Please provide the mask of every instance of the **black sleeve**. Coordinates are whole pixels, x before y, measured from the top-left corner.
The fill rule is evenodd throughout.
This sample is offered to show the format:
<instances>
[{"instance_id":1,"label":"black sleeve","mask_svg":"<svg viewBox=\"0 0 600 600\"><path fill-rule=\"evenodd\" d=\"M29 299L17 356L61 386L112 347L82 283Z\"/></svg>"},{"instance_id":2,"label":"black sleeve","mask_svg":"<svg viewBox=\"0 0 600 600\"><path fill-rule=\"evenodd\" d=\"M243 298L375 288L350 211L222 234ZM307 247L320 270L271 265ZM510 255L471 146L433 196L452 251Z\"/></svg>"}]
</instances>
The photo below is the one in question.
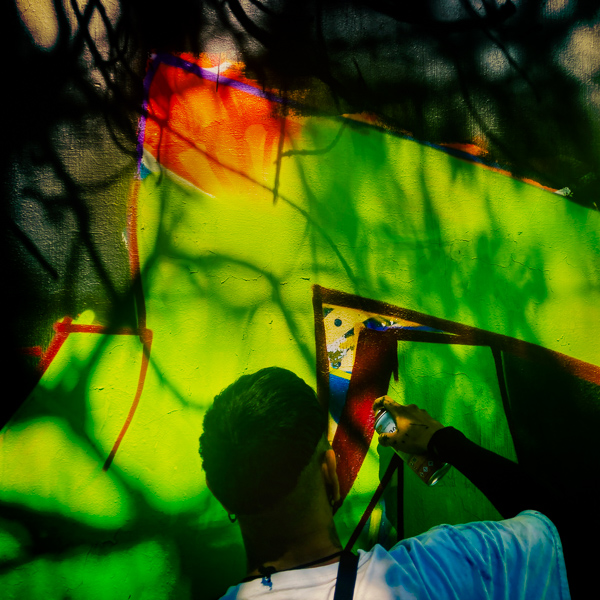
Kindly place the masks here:
<instances>
[{"instance_id":1,"label":"black sleeve","mask_svg":"<svg viewBox=\"0 0 600 600\"><path fill-rule=\"evenodd\" d=\"M590 546L591 540L587 539L582 521L585 515L575 516L578 502L569 502L564 495L546 483L537 480L516 463L482 447L469 440L464 434L452 427L446 427L433 434L427 450L443 461L449 463L464 475L485 495L504 518L510 518L525 510L536 510L548 517L555 525L561 538L572 598L585 597L583 590L589 590L593 583L589 581L594 570L592 556L597 555L595 549Z\"/></svg>"},{"instance_id":2,"label":"black sleeve","mask_svg":"<svg viewBox=\"0 0 600 600\"><path fill-rule=\"evenodd\" d=\"M444 462L448 462L462 473L485 495L504 518L512 518L525 509L536 510L543 513L554 522L557 512L560 512L560 507L555 506L555 495L545 486L529 477L519 465L491 451L484 449L468 439L463 433L452 427L446 427L434 433L427 449Z\"/></svg>"}]
</instances>

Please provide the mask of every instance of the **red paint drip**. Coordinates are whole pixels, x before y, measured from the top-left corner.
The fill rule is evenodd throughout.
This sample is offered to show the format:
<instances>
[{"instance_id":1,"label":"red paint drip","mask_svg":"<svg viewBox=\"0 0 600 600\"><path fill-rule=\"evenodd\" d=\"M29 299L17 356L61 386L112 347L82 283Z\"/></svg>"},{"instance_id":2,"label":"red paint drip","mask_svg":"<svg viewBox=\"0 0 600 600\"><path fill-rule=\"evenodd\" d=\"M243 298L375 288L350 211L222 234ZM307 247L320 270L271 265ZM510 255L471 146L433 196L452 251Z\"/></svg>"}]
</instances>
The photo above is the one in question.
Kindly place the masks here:
<instances>
[{"instance_id":1,"label":"red paint drip","mask_svg":"<svg viewBox=\"0 0 600 600\"><path fill-rule=\"evenodd\" d=\"M129 251L130 271L132 276L138 319L138 328L136 332L139 336L143 346L142 359L137 389L127 417L115 442L103 466L103 471L107 471L110 467L136 412L144 387L150 356L153 334L151 330L147 329L146 308L141 276L137 231L139 181L133 181L128 210L127 231L129 243Z\"/></svg>"},{"instance_id":2,"label":"red paint drip","mask_svg":"<svg viewBox=\"0 0 600 600\"><path fill-rule=\"evenodd\" d=\"M61 330L61 326L67 326L71 324L73 320L71 317L65 316L62 321L54 325L55 334L52 339L49 346L46 351L42 354L40 362L38 364L38 369L42 375L46 370L66 340L70 332L67 330Z\"/></svg>"},{"instance_id":3,"label":"red paint drip","mask_svg":"<svg viewBox=\"0 0 600 600\"><path fill-rule=\"evenodd\" d=\"M119 434L103 467L104 472L109 468L132 421L140 401L144 386L149 363L153 334L146 326L146 308L141 279L137 232L137 206L139 181L134 181L130 197L127 228L129 243L129 259L138 317L137 328L120 328L91 324L73 324L72 317L64 317L63 320L54 324L55 334L46 352L39 351L33 354L42 355L38 367L41 376L55 357L66 340L71 333L87 333L109 335L132 335L139 336L143 349L141 365L136 392L128 414Z\"/></svg>"},{"instance_id":4,"label":"red paint drip","mask_svg":"<svg viewBox=\"0 0 600 600\"><path fill-rule=\"evenodd\" d=\"M144 387L149 361L153 336L151 330L145 330L141 336L143 344L143 351L140 371L136 393L128 414L115 443L103 466L103 471L107 471L112 463L122 441L132 421L140 400Z\"/></svg>"}]
</instances>

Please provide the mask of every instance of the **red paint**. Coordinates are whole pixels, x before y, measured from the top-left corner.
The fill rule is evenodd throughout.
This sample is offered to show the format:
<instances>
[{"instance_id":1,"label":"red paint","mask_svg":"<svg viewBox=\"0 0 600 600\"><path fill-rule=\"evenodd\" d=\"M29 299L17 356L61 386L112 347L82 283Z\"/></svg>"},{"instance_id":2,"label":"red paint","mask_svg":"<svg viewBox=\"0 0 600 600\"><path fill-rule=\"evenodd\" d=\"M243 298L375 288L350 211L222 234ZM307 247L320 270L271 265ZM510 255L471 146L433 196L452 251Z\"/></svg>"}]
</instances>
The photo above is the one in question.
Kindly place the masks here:
<instances>
[{"instance_id":1,"label":"red paint","mask_svg":"<svg viewBox=\"0 0 600 600\"><path fill-rule=\"evenodd\" d=\"M365 329L360 332L357 344L355 359L345 405L342 411L332 446L336 454L339 482L342 502L352 487L367 454L374 432L374 417L372 406L375 399L387 393L390 379L393 373L397 373L397 343L395 338L386 333Z\"/></svg>"},{"instance_id":2,"label":"red paint","mask_svg":"<svg viewBox=\"0 0 600 600\"><path fill-rule=\"evenodd\" d=\"M393 334L398 340L434 342L481 346L486 346L511 353L521 358L525 358L537 362L552 362L572 375L600 386L600 367L550 349L522 340L418 312L387 303L317 286L314 286L314 294L318 293L322 303L335 305L402 319L438 329L447 333L439 334L398 329Z\"/></svg>"},{"instance_id":3,"label":"red paint","mask_svg":"<svg viewBox=\"0 0 600 600\"><path fill-rule=\"evenodd\" d=\"M118 328L108 327L101 325L75 324L67 323L63 322L55 323L54 327L55 331L62 333L93 333L109 335L141 335L139 330L128 328Z\"/></svg>"},{"instance_id":4,"label":"red paint","mask_svg":"<svg viewBox=\"0 0 600 600\"><path fill-rule=\"evenodd\" d=\"M145 330L142 335L143 349L141 368L138 380L138 384L135 396L126 419L116 440L103 466L103 471L107 471L112 463L122 441L132 421L140 400L143 390L150 356L152 341L152 332L149 330Z\"/></svg>"},{"instance_id":5,"label":"red paint","mask_svg":"<svg viewBox=\"0 0 600 600\"><path fill-rule=\"evenodd\" d=\"M132 421L138 406L144 387L150 356L153 334L146 326L146 309L141 278L137 231L137 206L139 182L134 181L130 196L127 227L130 269L134 288L138 319L138 328L118 328L94 324L73 324L72 317L64 317L62 321L54 324L55 334L46 352L41 354L41 359L38 367L41 377L71 333L82 333L106 335L131 335L138 336L142 344L142 359L137 388L129 412L118 436L103 466L104 472L109 468Z\"/></svg>"},{"instance_id":6,"label":"red paint","mask_svg":"<svg viewBox=\"0 0 600 600\"><path fill-rule=\"evenodd\" d=\"M315 321L318 390L320 401L327 407L329 393L328 376L329 369L323 320L323 304L330 304L402 319L438 329L445 333L440 333L393 329L383 332L366 329L360 332L346 403L343 409L333 443L337 458L342 500L346 497L355 481L370 445L373 433L374 418L371 408L374 399L387 393L390 376L397 368L396 342L400 340L420 342L488 346L496 353L503 351L528 360L545 364L553 364L575 377L600 385L600 367L525 341L428 315L382 302L313 285L313 298Z\"/></svg>"},{"instance_id":7,"label":"red paint","mask_svg":"<svg viewBox=\"0 0 600 600\"><path fill-rule=\"evenodd\" d=\"M275 184L276 170L273 165L277 156L290 141L299 130L300 124L275 112L281 107L271 100L225 85L216 86L215 82L202 78L179 67L161 64L157 69L150 86L144 140L144 146L162 165L204 191L216 196L230 193L251 182L262 188L272 189ZM280 143L284 118L285 122L284 141ZM237 76L228 70L223 75L228 77Z\"/></svg>"},{"instance_id":8,"label":"red paint","mask_svg":"<svg viewBox=\"0 0 600 600\"><path fill-rule=\"evenodd\" d=\"M127 219L127 229L130 269L136 304L138 320L138 329L141 340L147 327L147 315L141 275L139 252L137 232L138 212L138 195L140 183L138 180L134 180L131 191Z\"/></svg>"},{"instance_id":9,"label":"red paint","mask_svg":"<svg viewBox=\"0 0 600 600\"><path fill-rule=\"evenodd\" d=\"M30 347L20 348L19 351L21 354L29 356L37 356L41 357L42 355L42 350L41 346L32 346L34 347Z\"/></svg>"},{"instance_id":10,"label":"red paint","mask_svg":"<svg viewBox=\"0 0 600 600\"><path fill-rule=\"evenodd\" d=\"M142 359L137 389L127 417L115 442L103 466L104 471L108 470L132 421L138 406L144 388L150 356L153 334L146 326L146 308L141 275L137 233L138 201L139 181L134 181L130 196L130 201L128 211L127 229L129 244L129 251L130 267L137 309L138 321L138 330L130 333L139 336L143 348Z\"/></svg>"},{"instance_id":11,"label":"red paint","mask_svg":"<svg viewBox=\"0 0 600 600\"><path fill-rule=\"evenodd\" d=\"M40 375L44 373L66 340L69 334L68 330L61 331L59 326L67 326L71 324L73 319L70 317L65 316L61 322L54 325L55 334L52 339L48 348L42 355L40 362L38 364L38 368Z\"/></svg>"}]
</instances>

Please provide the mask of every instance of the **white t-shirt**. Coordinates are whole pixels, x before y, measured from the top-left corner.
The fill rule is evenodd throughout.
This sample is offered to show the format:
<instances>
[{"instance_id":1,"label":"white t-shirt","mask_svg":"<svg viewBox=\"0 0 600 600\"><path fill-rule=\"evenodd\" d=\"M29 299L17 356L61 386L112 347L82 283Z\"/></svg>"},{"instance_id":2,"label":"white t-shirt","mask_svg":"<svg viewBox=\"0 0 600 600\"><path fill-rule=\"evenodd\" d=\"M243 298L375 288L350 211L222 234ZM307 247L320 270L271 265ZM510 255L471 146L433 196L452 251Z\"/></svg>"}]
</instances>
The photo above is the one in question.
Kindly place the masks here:
<instances>
[{"instance_id":1,"label":"white t-shirt","mask_svg":"<svg viewBox=\"0 0 600 600\"><path fill-rule=\"evenodd\" d=\"M359 561L354 598L358 600L424 599L439 600L455 599L532 600L569 600L570 596L560 538L552 522L538 511L524 511L514 518L497 522L487 521L455 526L443 525L435 527L421 535L401 541L388 551L378 544L370 552L359 551ZM222 600L332 600L334 594L338 563L318 567L274 573L271 578L272 588L264 584L260 578L229 588Z\"/></svg>"}]
</instances>

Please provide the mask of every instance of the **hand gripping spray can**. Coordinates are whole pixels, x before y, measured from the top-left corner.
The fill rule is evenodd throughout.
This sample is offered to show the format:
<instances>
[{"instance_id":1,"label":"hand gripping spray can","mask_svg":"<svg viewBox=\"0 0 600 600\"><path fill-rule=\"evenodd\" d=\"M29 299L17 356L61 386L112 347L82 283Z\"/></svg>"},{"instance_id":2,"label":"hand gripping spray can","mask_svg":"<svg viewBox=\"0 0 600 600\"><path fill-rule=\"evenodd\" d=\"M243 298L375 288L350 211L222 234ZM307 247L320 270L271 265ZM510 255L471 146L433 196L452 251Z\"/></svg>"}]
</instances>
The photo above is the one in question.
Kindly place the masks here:
<instances>
[{"instance_id":1,"label":"hand gripping spray can","mask_svg":"<svg viewBox=\"0 0 600 600\"><path fill-rule=\"evenodd\" d=\"M394 448L394 450L402 459L422 480L426 485L431 486L435 485L448 471L451 465L441 461L426 453L421 455L404 453ZM389 434L394 433L397 429L393 418L387 410L381 408L377 413L375 419L375 431L379 434L387 433Z\"/></svg>"}]
</instances>

